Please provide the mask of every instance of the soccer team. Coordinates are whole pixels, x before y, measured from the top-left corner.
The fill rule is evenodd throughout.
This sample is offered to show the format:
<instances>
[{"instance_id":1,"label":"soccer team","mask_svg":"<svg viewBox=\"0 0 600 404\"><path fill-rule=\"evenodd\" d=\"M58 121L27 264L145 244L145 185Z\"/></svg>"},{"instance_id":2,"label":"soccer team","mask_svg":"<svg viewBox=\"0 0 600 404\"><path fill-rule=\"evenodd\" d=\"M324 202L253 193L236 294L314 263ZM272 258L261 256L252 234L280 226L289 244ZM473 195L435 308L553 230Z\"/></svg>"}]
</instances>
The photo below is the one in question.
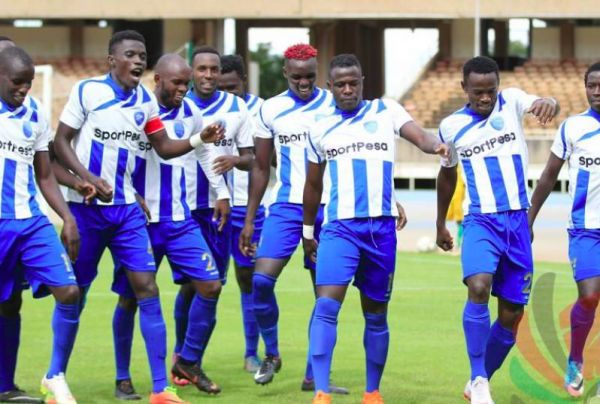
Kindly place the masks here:
<instances>
[{"instance_id":1,"label":"soccer team","mask_svg":"<svg viewBox=\"0 0 600 404\"><path fill-rule=\"evenodd\" d=\"M469 291L462 322L471 370L463 395L474 404L493 403L488 382L513 347L518 325L529 298L533 276L531 242L534 219L554 185L564 161L568 160L573 205L569 230L569 253L580 296L571 313L571 348L564 385L571 396L583 394L582 353L600 295L600 114L600 63L589 66L584 79L590 109L561 123L546 168L529 204L527 185L528 156L522 121L529 112L543 125L558 115L558 102L509 88L499 91L499 70L492 58L476 57L465 62L461 84L469 103L442 121L437 136L426 133L396 101L363 99L363 74L359 60L352 54L337 55L329 62L328 90L316 87L317 50L303 43L286 49L283 70L289 89L265 101L245 91L246 75L241 57L221 55L208 45L195 49L191 65L175 54L162 55L154 69L154 93L140 83L147 57L144 38L133 30L114 33L108 47L109 74L81 81L73 87L54 137L36 99L27 95L35 72L31 57L9 39L0 37L0 369L0 402L76 404L64 376L89 288L97 273L100 258L107 247L115 260L112 290L119 295L113 318L116 376L115 397L126 400L142 399L134 388L129 371L135 315L138 310L152 381L151 403L184 403L168 383L166 330L154 274L165 255L180 290L175 301L176 338L170 378L175 385L193 384L201 391L216 394L222 390L204 373L201 360L216 324L216 307L232 255L241 296L245 348L244 369L253 373L256 384L269 384L282 366L278 343L279 310L274 289L277 280L301 239L316 298L308 329L309 339L306 372L300 389L314 392L313 403L331 403L331 393L347 394L349 390L332 384L330 377L338 315L350 281L359 289L365 322L366 384L362 403L383 403L379 388L388 353L387 304L391 296L395 266L396 232L404 227L407 218L394 196L395 137L401 136L426 153L439 155L437 245L448 251L454 244L445 222L460 162L467 192L462 255L463 280ZM52 319L53 341L50 365L41 382L44 401L19 390L14 379L19 345L21 293L29 286L37 298L52 293L56 301ZM36 201L36 185L64 222L60 240ZM276 166L276 182L267 208L263 204L272 166ZM490 326L489 293L498 298L498 319ZM261 361L257 352L259 337L265 342L265 356ZM69 187L67 204L58 189L58 182Z\"/></svg>"}]
</instances>

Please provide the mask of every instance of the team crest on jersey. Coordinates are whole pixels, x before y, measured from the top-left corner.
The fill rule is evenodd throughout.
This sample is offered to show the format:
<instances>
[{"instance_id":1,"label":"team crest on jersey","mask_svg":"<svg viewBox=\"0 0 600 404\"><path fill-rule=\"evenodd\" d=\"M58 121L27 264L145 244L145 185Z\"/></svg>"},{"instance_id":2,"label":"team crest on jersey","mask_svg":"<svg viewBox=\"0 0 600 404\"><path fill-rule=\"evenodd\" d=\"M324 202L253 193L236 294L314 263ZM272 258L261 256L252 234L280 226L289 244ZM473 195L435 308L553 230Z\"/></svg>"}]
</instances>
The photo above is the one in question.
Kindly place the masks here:
<instances>
[{"instance_id":1,"label":"team crest on jersey","mask_svg":"<svg viewBox=\"0 0 600 404\"><path fill-rule=\"evenodd\" d=\"M23 132L26 138L30 138L32 136L33 132L31 124L29 121L24 121L23 124Z\"/></svg>"},{"instance_id":2,"label":"team crest on jersey","mask_svg":"<svg viewBox=\"0 0 600 404\"><path fill-rule=\"evenodd\" d=\"M144 122L145 116L144 112L140 111L138 111L134 113L134 119L137 125L139 126Z\"/></svg>"},{"instance_id":3,"label":"team crest on jersey","mask_svg":"<svg viewBox=\"0 0 600 404\"><path fill-rule=\"evenodd\" d=\"M497 116L493 118L492 118L490 122L490 125L495 129L499 131L503 129L504 127L504 120L501 116Z\"/></svg>"},{"instance_id":4,"label":"team crest on jersey","mask_svg":"<svg viewBox=\"0 0 600 404\"><path fill-rule=\"evenodd\" d=\"M185 130L183 123L180 121L175 121L174 124L174 131L175 135L179 138L181 138L184 136Z\"/></svg>"},{"instance_id":5,"label":"team crest on jersey","mask_svg":"<svg viewBox=\"0 0 600 404\"><path fill-rule=\"evenodd\" d=\"M364 128L370 133L372 134L376 132L378 128L377 122L373 121L368 121L363 123Z\"/></svg>"}]
</instances>

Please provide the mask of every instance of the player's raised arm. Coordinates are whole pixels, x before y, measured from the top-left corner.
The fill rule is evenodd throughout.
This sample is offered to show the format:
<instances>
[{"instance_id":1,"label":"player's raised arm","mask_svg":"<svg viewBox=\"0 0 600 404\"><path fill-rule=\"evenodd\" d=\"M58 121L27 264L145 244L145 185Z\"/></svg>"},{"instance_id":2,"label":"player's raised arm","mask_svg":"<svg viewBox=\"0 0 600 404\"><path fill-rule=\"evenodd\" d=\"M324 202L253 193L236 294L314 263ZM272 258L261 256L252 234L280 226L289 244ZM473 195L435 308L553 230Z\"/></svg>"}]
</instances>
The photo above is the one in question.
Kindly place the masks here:
<instances>
[{"instance_id":1,"label":"player's raised arm","mask_svg":"<svg viewBox=\"0 0 600 404\"><path fill-rule=\"evenodd\" d=\"M401 136L412 143L425 153L432 154L437 154L445 158L449 157L449 150L448 146L441 142L438 138L422 129L420 126L413 121L409 121L402 126L400 132Z\"/></svg>"}]
</instances>

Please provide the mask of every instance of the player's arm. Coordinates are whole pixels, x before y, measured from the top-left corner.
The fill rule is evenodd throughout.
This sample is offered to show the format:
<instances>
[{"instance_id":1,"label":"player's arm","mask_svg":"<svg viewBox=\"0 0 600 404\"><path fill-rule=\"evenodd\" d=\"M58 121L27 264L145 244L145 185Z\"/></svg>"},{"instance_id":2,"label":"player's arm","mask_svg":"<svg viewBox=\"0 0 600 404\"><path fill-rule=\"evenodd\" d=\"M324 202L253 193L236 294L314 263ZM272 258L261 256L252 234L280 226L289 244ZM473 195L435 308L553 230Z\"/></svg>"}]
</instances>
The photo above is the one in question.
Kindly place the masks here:
<instances>
[{"instance_id":1,"label":"player's arm","mask_svg":"<svg viewBox=\"0 0 600 404\"><path fill-rule=\"evenodd\" d=\"M183 155L191 151L203 143L211 143L223 139L224 135L224 129L220 123L214 123L206 127L199 133L193 135L188 139L171 139L168 135L159 117L157 116L148 121L145 131L152 146L159 156L164 159L169 159Z\"/></svg>"},{"instance_id":2,"label":"player's arm","mask_svg":"<svg viewBox=\"0 0 600 404\"><path fill-rule=\"evenodd\" d=\"M104 202L110 202L113 197L113 189L105 180L92 174L79 160L72 146L72 141L79 131L62 122L59 123L54 141L54 150L61 164L68 170L74 173L80 178L92 184L97 189L97 197Z\"/></svg>"},{"instance_id":3,"label":"player's arm","mask_svg":"<svg viewBox=\"0 0 600 404\"><path fill-rule=\"evenodd\" d=\"M557 100L551 97L542 97L544 98L539 98L533 102L531 106L527 111L527 113L530 113L536 117L538 122L542 125L545 125L551 121L555 117L559 114L560 110L560 106Z\"/></svg>"},{"instance_id":4,"label":"player's arm","mask_svg":"<svg viewBox=\"0 0 600 404\"><path fill-rule=\"evenodd\" d=\"M208 147L208 145L202 145L196 149L196 157L209 182L209 186L216 192L217 196L214 209L213 220L219 220L219 232L224 227L231 213L230 200L230 194L226 183L222 175L219 175L213 170L212 163L215 159L215 153L214 148Z\"/></svg>"},{"instance_id":5,"label":"player's arm","mask_svg":"<svg viewBox=\"0 0 600 404\"><path fill-rule=\"evenodd\" d=\"M54 151L54 142L50 142L48 146L49 150L49 155L52 170L59 184L66 186L78 192L82 196L84 197L84 202L89 205L95 196L96 198L97 191L95 187L90 183L81 179L68 170L57 161Z\"/></svg>"},{"instance_id":6,"label":"player's arm","mask_svg":"<svg viewBox=\"0 0 600 404\"><path fill-rule=\"evenodd\" d=\"M323 173L327 162L317 163L309 162L303 195L303 244L305 255L309 257L314 262L316 262L316 253L318 244L314 237L314 227L318 211L322 196L323 186Z\"/></svg>"},{"instance_id":7,"label":"player's arm","mask_svg":"<svg viewBox=\"0 0 600 404\"><path fill-rule=\"evenodd\" d=\"M530 229L532 228L539 211L555 185L560 171L565 161L558 157L551 151L549 158L538 182L532 196L531 206L528 212L528 220Z\"/></svg>"},{"instance_id":8,"label":"player's arm","mask_svg":"<svg viewBox=\"0 0 600 404\"><path fill-rule=\"evenodd\" d=\"M252 167L253 159L254 155L252 147L248 147L244 148L239 148L238 151L239 155L223 155L219 156L214 160L213 167L214 171L218 174L223 174L234 168L244 171L250 171Z\"/></svg>"},{"instance_id":9,"label":"player's arm","mask_svg":"<svg viewBox=\"0 0 600 404\"><path fill-rule=\"evenodd\" d=\"M76 260L79 252L80 239L76 223L64 199L52 170L49 157L49 153L45 151L37 151L34 156L34 169L37 183L42 194L51 208L60 216L64 223L61 233L61 239L72 261Z\"/></svg>"},{"instance_id":10,"label":"player's arm","mask_svg":"<svg viewBox=\"0 0 600 404\"><path fill-rule=\"evenodd\" d=\"M446 222L447 212L456 187L457 177L457 170L456 165L451 167L440 167L437 179L437 213L436 228L437 232L436 241L437 245L445 251L450 251L453 247L453 239L449 231L446 226Z\"/></svg>"},{"instance_id":11,"label":"player's arm","mask_svg":"<svg viewBox=\"0 0 600 404\"><path fill-rule=\"evenodd\" d=\"M244 226L240 235L239 243L239 247L242 253L249 256L253 253L252 238L254 231L254 222L257 210L266 190L269 181L270 169L270 165L274 148L274 143L273 138L263 138L257 137L255 140L255 156L254 163L250 172L250 181L247 210Z\"/></svg>"},{"instance_id":12,"label":"player's arm","mask_svg":"<svg viewBox=\"0 0 600 404\"><path fill-rule=\"evenodd\" d=\"M413 121L409 121L402 126L400 131L400 135L407 140L412 143L425 153L432 154L437 154L445 158L449 157L450 150L448 146L440 141L437 137L425 131Z\"/></svg>"}]
</instances>

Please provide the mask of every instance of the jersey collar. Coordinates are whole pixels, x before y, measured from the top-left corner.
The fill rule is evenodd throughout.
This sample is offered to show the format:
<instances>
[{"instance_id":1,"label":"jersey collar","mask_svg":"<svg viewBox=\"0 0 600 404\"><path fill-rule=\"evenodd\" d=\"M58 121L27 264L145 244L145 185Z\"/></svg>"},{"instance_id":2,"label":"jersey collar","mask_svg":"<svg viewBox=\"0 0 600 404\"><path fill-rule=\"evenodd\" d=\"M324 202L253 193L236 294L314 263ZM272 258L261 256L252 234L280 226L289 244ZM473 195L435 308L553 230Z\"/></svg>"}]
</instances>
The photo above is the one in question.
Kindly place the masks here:
<instances>
[{"instance_id":1,"label":"jersey collar","mask_svg":"<svg viewBox=\"0 0 600 404\"><path fill-rule=\"evenodd\" d=\"M593 117L599 122L600 122L600 112L598 112L594 110L591 108L588 109L588 114Z\"/></svg>"},{"instance_id":2,"label":"jersey collar","mask_svg":"<svg viewBox=\"0 0 600 404\"><path fill-rule=\"evenodd\" d=\"M9 112L13 112L20 107L15 107L9 104L2 99L0 97L0 114L2 113Z\"/></svg>"},{"instance_id":3,"label":"jersey collar","mask_svg":"<svg viewBox=\"0 0 600 404\"><path fill-rule=\"evenodd\" d=\"M296 103L301 104L306 104L310 102L316 98L319 93L319 88L315 87L311 96L307 99L306 100L302 99L295 94L292 90L288 89L287 93L287 97L288 96L293 99Z\"/></svg>"},{"instance_id":4,"label":"jersey collar","mask_svg":"<svg viewBox=\"0 0 600 404\"><path fill-rule=\"evenodd\" d=\"M206 108L213 103L218 99L222 91L216 90L210 98L206 99L200 98L193 89L190 89L188 94L201 109L205 109Z\"/></svg>"},{"instance_id":5,"label":"jersey collar","mask_svg":"<svg viewBox=\"0 0 600 404\"><path fill-rule=\"evenodd\" d=\"M111 73L107 74L106 81L108 85L112 88L116 96L119 100L125 100L129 98L134 92L135 94L136 89L125 90L118 85L116 81L112 78Z\"/></svg>"},{"instance_id":6,"label":"jersey collar","mask_svg":"<svg viewBox=\"0 0 600 404\"><path fill-rule=\"evenodd\" d=\"M341 118L346 119L351 118L357 115L362 108L366 105L366 101L362 100L355 108L355 109L348 111L343 110L339 109L336 105L336 113L343 116Z\"/></svg>"}]
</instances>

